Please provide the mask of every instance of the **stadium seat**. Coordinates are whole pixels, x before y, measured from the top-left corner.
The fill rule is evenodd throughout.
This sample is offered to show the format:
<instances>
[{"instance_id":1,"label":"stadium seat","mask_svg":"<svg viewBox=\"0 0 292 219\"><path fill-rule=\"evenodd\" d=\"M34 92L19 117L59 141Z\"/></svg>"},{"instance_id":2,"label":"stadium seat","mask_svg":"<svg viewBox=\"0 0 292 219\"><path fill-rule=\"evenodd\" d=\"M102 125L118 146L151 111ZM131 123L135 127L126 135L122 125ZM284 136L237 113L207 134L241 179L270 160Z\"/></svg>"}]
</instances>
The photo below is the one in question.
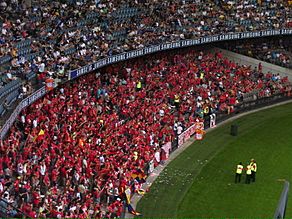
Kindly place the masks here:
<instances>
[{"instance_id":1,"label":"stadium seat","mask_svg":"<svg viewBox=\"0 0 292 219\"><path fill-rule=\"evenodd\" d=\"M2 65L10 61L12 58L10 55L6 55L6 56L0 58L0 65Z\"/></svg>"},{"instance_id":2,"label":"stadium seat","mask_svg":"<svg viewBox=\"0 0 292 219\"><path fill-rule=\"evenodd\" d=\"M16 79L18 80L14 80L10 82L0 89L0 99L8 94L13 91L19 88L20 87L22 82L21 83L21 79Z\"/></svg>"},{"instance_id":3,"label":"stadium seat","mask_svg":"<svg viewBox=\"0 0 292 219\"><path fill-rule=\"evenodd\" d=\"M31 72L30 72L26 75L26 79L29 81L34 80L32 79L36 78L37 74L33 71Z\"/></svg>"},{"instance_id":4,"label":"stadium seat","mask_svg":"<svg viewBox=\"0 0 292 219\"><path fill-rule=\"evenodd\" d=\"M6 98L5 100L8 106L10 106L14 103L12 102L15 102L19 95L20 94L18 90L14 90L16 91L11 92Z\"/></svg>"},{"instance_id":5,"label":"stadium seat","mask_svg":"<svg viewBox=\"0 0 292 219\"><path fill-rule=\"evenodd\" d=\"M1 117L5 114L6 110L3 105L4 104L0 104L0 115Z\"/></svg>"}]
</instances>

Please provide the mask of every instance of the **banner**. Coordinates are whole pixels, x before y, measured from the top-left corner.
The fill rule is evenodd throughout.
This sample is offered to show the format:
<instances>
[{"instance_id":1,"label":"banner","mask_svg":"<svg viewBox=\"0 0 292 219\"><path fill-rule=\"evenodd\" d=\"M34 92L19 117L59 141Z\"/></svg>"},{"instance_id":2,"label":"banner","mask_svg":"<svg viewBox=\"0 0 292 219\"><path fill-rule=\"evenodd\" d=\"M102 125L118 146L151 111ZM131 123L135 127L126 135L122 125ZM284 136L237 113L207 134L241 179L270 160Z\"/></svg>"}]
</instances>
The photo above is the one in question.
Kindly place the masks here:
<instances>
[{"instance_id":1,"label":"banner","mask_svg":"<svg viewBox=\"0 0 292 219\"><path fill-rule=\"evenodd\" d=\"M171 42L144 48L119 54L109 57L100 60L96 62L72 71L69 74L69 80L73 79L107 65L137 57L161 51L178 48L209 43L229 40L233 40L253 38L260 37L272 36L281 35L292 35L292 29L281 29L279 30L267 30L251 32L233 33L224 34L211 36L207 36L195 39L181 40L182 41Z\"/></svg>"},{"instance_id":2,"label":"banner","mask_svg":"<svg viewBox=\"0 0 292 219\"><path fill-rule=\"evenodd\" d=\"M185 131L180 135L178 137L178 147L179 147L185 143L195 132L196 128L196 124L195 124L191 126Z\"/></svg>"}]
</instances>

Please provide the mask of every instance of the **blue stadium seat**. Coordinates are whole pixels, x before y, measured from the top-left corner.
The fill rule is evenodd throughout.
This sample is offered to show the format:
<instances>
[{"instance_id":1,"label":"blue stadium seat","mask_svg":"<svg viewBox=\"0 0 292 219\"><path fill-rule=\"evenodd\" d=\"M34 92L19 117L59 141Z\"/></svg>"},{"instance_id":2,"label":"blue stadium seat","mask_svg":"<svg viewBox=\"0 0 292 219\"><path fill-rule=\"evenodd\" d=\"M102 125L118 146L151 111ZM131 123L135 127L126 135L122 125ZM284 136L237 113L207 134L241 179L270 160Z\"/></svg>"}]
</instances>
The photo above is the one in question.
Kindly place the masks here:
<instances>
[{"instance_id":1,"label":"blue stadium seat","mask_svg":"<svg viewBox=\"0 0 292 219\"><path fill-rule=\"evenodd\" d=\"M71 47L73 48L70 48L64 51L65 56L66 55L69 55L75 53L76 52L76 48L75 47Z\"/></svg>"},{"instance_id":2,"label":"blue stadium seat","mask_svg":"<svg viewBox=\"0 0 292 219\"><path fill-rule=\"evenodd\" d=\"M0 65L2 65L10 61L12 58L10 55L7 55L0 58Z\"/></svg>"},{"instance_id":3,"label":"blue stadium seat","mask_svg":"<svg viewBox=\"0 0 292 219\"><path fill-rule=\"evenodd\" d=\"M12 92L5 98L7 99L5 99L8 106L12 106L10 105L13 104L17 99L19 95L20 94L18 90L16 90Z\"/></svg>"},{"instance_id":4,"label":"blue stadium seat","mask_svg":"<svg viewBox=\"0 0 292 219\"><path fill-rule=\"evenodd\" d=\"M9 83L10 80L9 79L7 75L6 74L1 77L1 82L3 82L5 84Z\"/></svg>"},{"instance_id":5,"label":"blue stadium seat","mask_svg":"<svg viewBox=\"0 0 292 219\"><path fill-rule=\"evenodd\" d=\"M28 81L30 81L36 77L38 75L33 71L31 72L30 72L25 76Z\"/></svg>"},{"instance_id":6,"label":"blue stadium seat","mask_svg":"<svg viewBox=\"0 0 292 219\"><path fill-rule=\"evenodd\" d=\"M31 52L31 48L29 47L27 48L22 48L18 50L18 56L22 56L30 53Z\"/></svg>"},{"instance_id":7,"label":"blue stadium seat","mask_svg":"<svg viewBox=\"0 0 292 219\"><path fill-rule=\"evenodd\" d=\"M31 40L29 39L25 40L23 40L15 44L15 46L18 50L19 49L30 46L31 44Z\"/></svg>"},{"instance_id":8,"label":"blue stadium seat","mask_svg":"<svg viewBox=\"0 0 292 219\"><path fill-rule=\"evenodd\" d=\"M20 88L21 84L21 79L17 79L17 80L12 81L0 89L0 98L4 97L5 96L11 92L19 88Z\"/></svg>"}]
</instances>

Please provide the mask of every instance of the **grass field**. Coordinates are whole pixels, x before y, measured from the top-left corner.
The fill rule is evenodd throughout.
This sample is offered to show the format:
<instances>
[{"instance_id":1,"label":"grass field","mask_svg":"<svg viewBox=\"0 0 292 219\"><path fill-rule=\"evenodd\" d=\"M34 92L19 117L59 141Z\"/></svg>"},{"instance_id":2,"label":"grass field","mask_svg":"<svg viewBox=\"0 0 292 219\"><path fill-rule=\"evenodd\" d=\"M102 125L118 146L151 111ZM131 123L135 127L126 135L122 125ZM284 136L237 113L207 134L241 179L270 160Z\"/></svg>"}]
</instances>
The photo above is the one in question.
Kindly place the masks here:
<instances>
[{"instance_id":1,"label":"grass field","mask_svg":"<svg viewBox=\"0 0 292 219\"><path fill-rule=\"evenodd\" d=\"M144 217L193 217L200 218L205 217L228 218L269 218L273 217L283 186L283 182L279 182L278 179L286 179L292 183L292 103L251 114L224 125L209 132L203 142L196 142L187 149L167 166L151 187L149 192L138 203L137 210L142 213ZM235 184L234 179L236 165L241 161L246 165L251 158L256 159L258 168L256 182L249 185L243 183ZM230 135L230 124L237 124L239 128L239 135L235 137ZM286 218L292 218L292 197L290 196L286 213ZM246 180L244 173L242 181Z\"/></svg>"}]
</instances>

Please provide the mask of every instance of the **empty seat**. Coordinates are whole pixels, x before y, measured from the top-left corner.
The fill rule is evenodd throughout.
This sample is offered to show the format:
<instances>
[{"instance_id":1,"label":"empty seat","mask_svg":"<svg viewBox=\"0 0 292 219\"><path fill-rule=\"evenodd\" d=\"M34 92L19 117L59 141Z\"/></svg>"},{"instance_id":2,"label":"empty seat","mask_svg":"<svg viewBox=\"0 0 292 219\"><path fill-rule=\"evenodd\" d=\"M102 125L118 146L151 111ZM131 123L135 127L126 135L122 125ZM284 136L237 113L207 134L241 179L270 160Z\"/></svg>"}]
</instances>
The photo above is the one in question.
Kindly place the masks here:
<instances>
[{"instance_id":1,"label":"empty seat","mask_svg":"<svg viewBox=\"0 0 292 219\"><path fill-rule=\"evenodd\" d=\"M0 65L2 65L10 61L12 58L10 55L7 55L0 58Z\"/></svg>"},{"instance_id":2,"label":"empty seat","mask_svg":"<svg viewBox=\"0 0 292 219\"><path fill-rule=\"evenodd\" d=\"M25 78L29 81L35 78L37 75L33 70L32 72L30 72L27 74L26 74Z\"/></svg>"},{"instance_id":3,"label":"empty seat","mask_svg":"<svg viewBox=\"0 0 292 219\"><path fill-rule=\"evenodd\" d=\"M16 90L12 92L5 98L7 99L5 99L8 106L10 106L12 103L16 101L19 95L20 94L18 90Z\"/></svg>"},{"instance_id":4,"label":"empty seat","mask_svg":"<svg viewBox=\"0 0 292 219\"><path fill-rule=\"evenodd\" d=\"M21 86L21 79L18 79L10 82L0 89L0 98L4 97L5 96L11 92L17 89Z\"/></svg>"}]
</instances>

